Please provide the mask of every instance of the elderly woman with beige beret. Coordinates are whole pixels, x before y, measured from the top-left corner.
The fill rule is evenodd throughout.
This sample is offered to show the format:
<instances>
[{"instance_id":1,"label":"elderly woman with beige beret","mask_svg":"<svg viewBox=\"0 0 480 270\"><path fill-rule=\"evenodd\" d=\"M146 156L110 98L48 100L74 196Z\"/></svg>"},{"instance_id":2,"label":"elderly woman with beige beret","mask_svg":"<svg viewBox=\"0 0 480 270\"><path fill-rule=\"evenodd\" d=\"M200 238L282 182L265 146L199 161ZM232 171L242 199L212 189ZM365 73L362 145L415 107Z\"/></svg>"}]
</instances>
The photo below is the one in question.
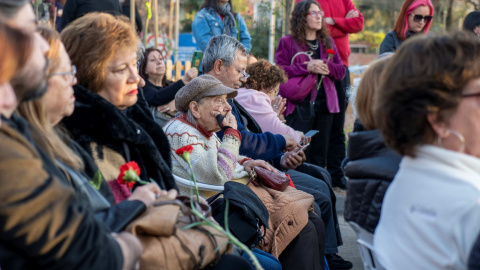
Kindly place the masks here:
<instances>
[{"instance_id":1,"label":"elderly woman with beige beret","mask_svg":"<svg viewBox=\"0 0 480 270\"><path fill-rule=\"evenodd\" d=\"M164 130L173 150L189 145L193 145L193 150L190 156L193 172L198 182L216 185L222 185L228 181L236 181L247 185L261 200L269 212L269 227L265 236L265 243L258 247L279 259L284 269L295 269L294 265L307 263L302 269L320 269L323 264L324 228L320 218L316 219L313 210L313 196L289 186L283 191L274 190L261 185L256 186L249 182L249 174L253 166L260 166L271 171L277 171L268 163L261 160L254 160L239 155L241 136L227 99L234 98L237 94L236 90L225 86L217 79L209 75L203 75L194 79L177 93L175 100L175 104L178 111L177 117L166 124ZM180 177L192 180L189 164L172 150L172 157L173 173ZM223 140L219 139L215 133L221 130L225 133ZM203 191L200 195L207 197L213 196L212 192ZM189 193L191 191L180 188L181 192ZM311 216L314 221L309 221Z\"/></svg>"}]
</instances>

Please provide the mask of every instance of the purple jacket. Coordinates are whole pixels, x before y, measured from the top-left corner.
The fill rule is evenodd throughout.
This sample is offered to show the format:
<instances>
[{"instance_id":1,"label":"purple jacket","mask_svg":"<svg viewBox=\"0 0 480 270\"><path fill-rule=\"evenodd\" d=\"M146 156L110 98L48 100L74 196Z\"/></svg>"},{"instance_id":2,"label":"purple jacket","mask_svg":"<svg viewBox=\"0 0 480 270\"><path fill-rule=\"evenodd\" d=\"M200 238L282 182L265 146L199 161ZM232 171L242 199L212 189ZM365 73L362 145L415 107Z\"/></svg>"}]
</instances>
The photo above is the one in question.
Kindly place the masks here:
<instances>
[{"instance_id":1,"label":"purple jacket","mask_svg":"<svg viewBox=\"0 0 480 270\"><path fill-rule=\"evenodd\" d=\"M301 44L289 35L281 38L276 53L276 64L284 69L290 79L294 77L306 77L313 74L307 70L307 64L309 61L309 57L303 54L297 56L293 64L291 64L292 57L298 52L301 51L307 52L307 48L306 44ZM336 52L327 63L331 74L324 76L322 83L324 87L327 101L327 106L330 113L339 113L339 108L337 94L333 80L340 80L344 78L346 70L339 55L333 39L329 37L332 45L332 49ZM303 101L304 100L287 100L287 109L285 113L287 115L293 112L295 105ZM328 54L319 39L320 59L327 61ZM311 94L312 101L316 99L317 94L316 90L318 82L316 82L309 92L316 91ZM287 89L282 88L282 92L289 91L298 92L298 89L291 88ZM313 78L313 77L317 78L319 76L309 76Z\"/></svg>"}]
</instances>

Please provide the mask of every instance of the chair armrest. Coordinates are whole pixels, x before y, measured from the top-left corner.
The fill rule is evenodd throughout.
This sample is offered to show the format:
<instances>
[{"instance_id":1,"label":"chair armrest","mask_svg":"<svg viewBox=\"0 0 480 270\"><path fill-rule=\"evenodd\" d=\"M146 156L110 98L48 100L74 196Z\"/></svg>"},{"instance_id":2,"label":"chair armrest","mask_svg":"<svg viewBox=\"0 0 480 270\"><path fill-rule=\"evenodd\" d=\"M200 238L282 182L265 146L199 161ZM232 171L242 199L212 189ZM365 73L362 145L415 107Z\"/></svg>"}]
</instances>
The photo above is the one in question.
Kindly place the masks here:
<instances>
[{"instance_id":1,"label":"chair armrest","mask_svg":"<svg viewBox=\"0 0 480 270\"><path fill-rule=\"evenodd\" d=\"M213 185L202 183L197 182L197 186L199 190L208 191L221 192L224 190L224 186L214 185ZM177 185L188 188L193 187L194 187L194 182L190 180L179 177L175 175L174 176L175 180L177 184Z\"/></svg>"}]
</instances>

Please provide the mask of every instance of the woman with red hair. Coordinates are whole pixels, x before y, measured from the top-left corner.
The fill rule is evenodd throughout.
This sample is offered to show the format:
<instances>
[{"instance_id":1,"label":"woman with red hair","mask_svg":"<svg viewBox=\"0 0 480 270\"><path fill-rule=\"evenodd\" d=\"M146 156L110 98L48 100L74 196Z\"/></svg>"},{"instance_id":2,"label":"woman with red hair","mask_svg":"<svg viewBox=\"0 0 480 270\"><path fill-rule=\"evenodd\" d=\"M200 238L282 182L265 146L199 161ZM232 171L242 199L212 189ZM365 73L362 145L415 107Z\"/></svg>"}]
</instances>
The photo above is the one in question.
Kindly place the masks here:
<instances>
[{"instance_id":1,"label":"woman with red hair","mask_svg":"<svg viewBox=\"0 0 480 270\"><path fill-rule=\"evenodd\" d=\"M394 52L401 44L404 40L418 33L428 33L433 18L434 10L433 6L430 0L405 0L398 16L393 30L386 35L380 46L380 54L387 52Z\"/></svg>"}]
</instances>

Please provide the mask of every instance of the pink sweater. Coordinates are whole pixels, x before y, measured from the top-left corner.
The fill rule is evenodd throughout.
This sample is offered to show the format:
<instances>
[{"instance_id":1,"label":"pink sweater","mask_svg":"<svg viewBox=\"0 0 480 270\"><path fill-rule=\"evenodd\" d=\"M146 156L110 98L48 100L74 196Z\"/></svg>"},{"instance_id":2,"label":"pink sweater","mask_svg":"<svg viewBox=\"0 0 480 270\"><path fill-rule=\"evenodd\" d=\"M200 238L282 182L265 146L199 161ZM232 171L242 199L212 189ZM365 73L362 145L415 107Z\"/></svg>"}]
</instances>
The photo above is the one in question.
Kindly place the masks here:
<instances>
[{"instance_id":1,"label":"pink sweater","mask_svg":"<svg viewBox=\"0 0 480 270\"><path fill-rule=\"evenodd\" d=\"M292 128L285 124L281 122L277 115L273 110L269 97L263 92L244 88L238 89L238 94L235 100L239 102L257 122L263 132L270 132L274 134L279 134L283 135L287 134L293 136L298 143L301 139L300 135Z\"/></svg>"}]
</instances>

